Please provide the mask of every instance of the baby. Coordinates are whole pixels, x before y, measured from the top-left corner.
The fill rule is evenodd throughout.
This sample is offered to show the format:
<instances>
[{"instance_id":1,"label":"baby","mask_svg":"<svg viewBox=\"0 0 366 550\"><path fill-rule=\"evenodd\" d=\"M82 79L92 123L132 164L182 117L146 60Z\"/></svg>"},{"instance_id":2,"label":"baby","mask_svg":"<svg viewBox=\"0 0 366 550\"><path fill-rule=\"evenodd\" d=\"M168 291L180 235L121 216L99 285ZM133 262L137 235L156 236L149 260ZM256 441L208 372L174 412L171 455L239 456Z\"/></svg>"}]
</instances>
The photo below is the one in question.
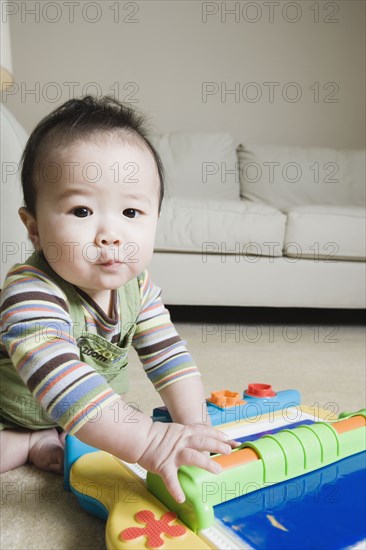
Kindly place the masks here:
<instances>
[{"instance_id":1,"label":"baby","mask_svg":"<svg viewBox=\"0 0 366 550\"><path fill-rule=\"evenodd\" d=\"M177 471L181 465L195 465L216 474L220 467L209 458L209 453L229 453L236 444L210 426L206 418L204 393L199 372L173 325L160 297L161 292L152 282L146 269L152 256L156 228L164 192L162 163L158 154L148 138L143 117L111 97L97 99L89 96L68 101L41 121L31 134L22 157L22 180L24 204L19 213L36 251L22 264L16 264L8 274L1 295L1 323L2 341L0 351L1 393L1 472L7 471L29 462L44 470L62 472L64 439L65 433L74 434L82 441L161 475L169 491L179 503L185 500L178 480ZM132 345L136 349L147 375L161 396L173 419L172 423L153 422L149 416L129 406L121 396L128 388L126 369L128 352Z\"/></svg>"}]
</instances>

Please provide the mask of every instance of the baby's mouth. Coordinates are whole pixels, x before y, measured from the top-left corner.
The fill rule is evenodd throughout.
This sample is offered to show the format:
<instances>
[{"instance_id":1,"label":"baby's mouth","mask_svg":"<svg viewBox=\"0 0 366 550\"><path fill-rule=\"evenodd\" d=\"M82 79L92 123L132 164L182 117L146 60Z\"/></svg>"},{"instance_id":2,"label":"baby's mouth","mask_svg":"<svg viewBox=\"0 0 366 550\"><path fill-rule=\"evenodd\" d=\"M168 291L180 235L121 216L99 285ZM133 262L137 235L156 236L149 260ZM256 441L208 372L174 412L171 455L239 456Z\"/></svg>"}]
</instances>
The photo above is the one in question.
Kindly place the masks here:
<instances>
[{"instance_id":1,"label":"baby's mouth","mask_svg":"<svg viewBox=\"0 0 366 550\"><path fill-rule=\"evenodd\" d=\"M104 265L106 266L110 265L121 264L122 262L118 260L116 260L112 259L114 260L109 260L105 262L101 262L100 265Z\"/></svg>"},{"instance_id":2,"label":"baby's mouth","mask_svg":"<svg viewBox=\"0 0 366 550\"><path fill-rule=\"evenodd\" d=\"M105 265L105 266L117 264L123 263L122 262L119 257L119 251L114 249L112 250L105 250L101 251L96 263L99 265Z\"/></svg>"}]
</instances>

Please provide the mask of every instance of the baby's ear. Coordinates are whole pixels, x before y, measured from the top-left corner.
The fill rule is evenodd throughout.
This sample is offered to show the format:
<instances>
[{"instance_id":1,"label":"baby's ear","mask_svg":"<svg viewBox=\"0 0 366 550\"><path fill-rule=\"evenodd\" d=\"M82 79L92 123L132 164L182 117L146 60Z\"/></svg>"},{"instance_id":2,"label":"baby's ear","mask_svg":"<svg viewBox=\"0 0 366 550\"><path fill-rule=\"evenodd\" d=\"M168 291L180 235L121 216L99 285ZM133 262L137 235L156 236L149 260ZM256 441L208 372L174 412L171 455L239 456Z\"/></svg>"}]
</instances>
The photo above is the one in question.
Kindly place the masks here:
<instances>
[{"instance_id":1,"label":"baby's ear","mask_svg":"<svg viewBox=\"0 0 366 550\"><path fill-rule=\"evenodd\" d=\"M37 222L35 218L25 207L21 207L18 212L21 219L23 223L26 227L28 231L28 235L35 249L38 250L40 249L40 241Z\"/></svg>"}]
</instances>

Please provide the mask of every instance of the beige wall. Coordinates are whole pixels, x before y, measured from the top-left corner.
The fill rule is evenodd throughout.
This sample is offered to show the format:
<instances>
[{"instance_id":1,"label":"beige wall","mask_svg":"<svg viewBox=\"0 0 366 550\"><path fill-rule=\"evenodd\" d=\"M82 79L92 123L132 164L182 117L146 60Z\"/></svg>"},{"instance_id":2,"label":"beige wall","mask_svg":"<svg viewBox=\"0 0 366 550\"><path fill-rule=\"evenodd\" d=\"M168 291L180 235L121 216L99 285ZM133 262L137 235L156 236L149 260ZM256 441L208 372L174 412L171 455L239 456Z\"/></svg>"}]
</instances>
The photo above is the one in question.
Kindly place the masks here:
<instances>
[{"instance_id":1,"label":"beige wall","mask_svg":"<svg viewBox=\"0 0 366 550\"><path fill-rule=\"evenodd\" d=\"M150 1L127 2L114 0L59 2L43 1L9 1L14 71L18 87L12 95L3 96L3 101L28 131L47 113L72 95L81 95L83 91L109 93L119 91L119 99L133 99L136 106L148 113L157 132L173 130L230 130L237 142L327 146L341 148L362 148L365 144L365 54L365 3L361 0L340 0L333 2L300 0L296 2L259 0L250 2ZM224 92L236 89L236 95ZM226 13L236 8L236 13Z\"/></svg>"}]
</instances>

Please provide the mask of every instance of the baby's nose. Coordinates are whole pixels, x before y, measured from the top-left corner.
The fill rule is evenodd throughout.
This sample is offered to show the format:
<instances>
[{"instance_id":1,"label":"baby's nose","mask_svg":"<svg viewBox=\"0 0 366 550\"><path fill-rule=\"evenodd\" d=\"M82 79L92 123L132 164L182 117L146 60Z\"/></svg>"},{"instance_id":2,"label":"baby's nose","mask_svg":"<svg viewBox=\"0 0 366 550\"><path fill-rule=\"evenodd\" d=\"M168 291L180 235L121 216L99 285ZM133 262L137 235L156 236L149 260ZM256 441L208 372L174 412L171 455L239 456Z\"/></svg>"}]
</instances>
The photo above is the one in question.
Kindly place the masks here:
<instances>
[{"instance_id":1,"label":"baby's nose","mask_svg":"<svg viewBox=\"0 0 366 550\"><path fill-rule=\"evenodd\" d=\"M121 239L114 231L110 230L108 231L101 231L97 234L96 239L96 244L99 246L121 245Z\"/></svg>"}]
</instances>

